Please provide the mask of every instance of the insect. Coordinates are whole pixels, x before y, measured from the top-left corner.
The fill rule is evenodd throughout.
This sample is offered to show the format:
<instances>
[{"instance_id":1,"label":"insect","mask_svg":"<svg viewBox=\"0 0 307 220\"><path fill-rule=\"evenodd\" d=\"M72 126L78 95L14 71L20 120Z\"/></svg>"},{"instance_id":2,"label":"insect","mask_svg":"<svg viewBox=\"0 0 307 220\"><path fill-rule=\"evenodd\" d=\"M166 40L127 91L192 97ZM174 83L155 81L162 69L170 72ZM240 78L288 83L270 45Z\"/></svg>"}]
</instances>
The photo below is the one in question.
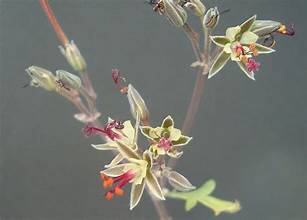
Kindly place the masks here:
<instances>
[{"instance_id":1,"label":"insect","mask_svg":"<svg viewBox=\"0 0 307 220\"><path fill-rule=\"evenodd\" d=\"M160 14L164 14L164 5L163 0L148 0L150 1L146 3L151 4L149 5L153 6L153 10L154 12L158 12Z\"/></svg>"}]
</instances>

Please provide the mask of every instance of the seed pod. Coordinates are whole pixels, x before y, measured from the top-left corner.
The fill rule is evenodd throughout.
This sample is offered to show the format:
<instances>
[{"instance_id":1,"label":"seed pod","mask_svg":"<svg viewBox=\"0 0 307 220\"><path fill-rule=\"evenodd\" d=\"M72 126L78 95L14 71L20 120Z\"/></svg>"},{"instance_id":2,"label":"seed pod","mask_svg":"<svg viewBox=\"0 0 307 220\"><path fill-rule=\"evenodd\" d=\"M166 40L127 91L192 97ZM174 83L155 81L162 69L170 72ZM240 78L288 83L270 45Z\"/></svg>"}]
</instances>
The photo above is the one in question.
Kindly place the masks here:
<instances>
[{"instance_id":1,"label":"seed pod","mask_svg":"<svg viewBox=\"0 0 307 220\"><path fill-rule=\"evenodd\" d=\"M256 34L260 37L264 37L270 34L275 32L276 31L280 28L282 24L280 22L268 20L256 20L252 26L251 29L252 32Z\"/></svg>"},{"instance_id":2,"label":"seed pod","mask_svg":"<svg viewBox=\"0 0 307 220\"><path fill-rule=\"evenodd\" d=\"M149 116L149 113L146 105L143 99L136 89L130 84L128 86L128 90L127 95L130 106L130 108L131 112L133 116L137 121L137 117L139 117L140 121L143 122L147 121Z\"/></svg>"},{"instance_id":3,"label":"seed pod","mask_svg":"<svg viewBox=\"0 0 307 220\"><path fill-rule=\"evenodd\" d=\"M187 19L187 14L185 10L177 3L172 0L163 0L163 2L165 13L170 22L177 27L181 27L186 23Z\"/></svg>"},{"instance_id":4,"label":"seed pod","mask_svg":"<svg viewBox=\"0 0 307 220\"><path fill-rule=\"evenodd\" d=\"M69 87L70 88L77 90L79 90L81 86L81 79L76 75L75 75L63 70L57 70L56 73L56 75L58 78L64 85Z\"/></svg>"},{"instance_id":5,"label":"seed pod","mask_svg":"<svg viewBox=\"0 0 307 220\"><path fill-rule=\"evenodd\" d=\"M210 8L206 13L203 20L203 26L206 28L211 29L215 28L218 24L219 20L219 12L217 7L213 7L215 8Z\"/></svg>"},{"instance_id":6,"label":"seed pod","mask_svg":"<svg viewBox=\"0 0 307 220\"><path fill-rule=\"evenodd\" d=\"M205 15L206 8L203 3L199 0L191 0L184 5L184 6L188 8L192 11L193 11L195 15L200 17Z\"/></svg>"},{"instance_id":7,"label":"seed pod","mask_svg":"<svg viewBox=\"0 0 307 220\"><path fill-rule=\"evenodd\" d=\"M68 62L74 70L78 72L82 72L85 71L87 65L77 46L76 45L72 40L71 42L65 45L65 49L61 46L60 45L60 49L62 53L66 58Z\"/></svg>"},{"instance_id":8,"label":"seed pod","mask_svg":"<svg viewBox=\"0 0 307 220\"><path fill-rule=\"evenodd\" d=\"M56 81L56 77L49 71L43 68L35 66L32 66L25 70L29 75L32 79L30 83L30 85L36 87L40 87L48 91L52 91L56 89L57 84Z\"/></svg>"}]
</instances>

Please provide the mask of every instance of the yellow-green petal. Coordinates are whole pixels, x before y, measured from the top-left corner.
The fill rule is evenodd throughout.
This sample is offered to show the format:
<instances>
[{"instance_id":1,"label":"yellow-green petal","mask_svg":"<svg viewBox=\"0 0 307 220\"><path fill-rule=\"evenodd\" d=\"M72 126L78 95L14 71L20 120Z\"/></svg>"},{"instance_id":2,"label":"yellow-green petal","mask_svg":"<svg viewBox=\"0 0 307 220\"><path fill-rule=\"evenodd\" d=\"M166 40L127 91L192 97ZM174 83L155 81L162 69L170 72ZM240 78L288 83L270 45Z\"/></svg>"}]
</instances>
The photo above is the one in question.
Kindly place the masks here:
<instances>
[{"instance_id":1,"label":"yellow-green petal","mask_svg":"<svg viewBox=\"0 0 307 220\"><path fill-rule=\"evenodd\" d=\"M147 172L146 179L146 183L150 192L159 199L164 200L165 200L162 190L159 184L157 179L154 175L149 169Z\"/></svg>"},{"instance_id":2,"label":"yellow-green petal","mask_svg":"<svg viewBox=\"0 0 307 220\"><path fill-rule=\"evenodd\" d=\"M252 32L248 31L248 32L243 33L240 40L240 43L244 45L248 45L256 42L258 39L259 38L258 35L257 35Z\"/></svg>"},{"instance_id":3,"label":"yellow-green petal","mask_svg":"<svg viewBox=\"0 0 307 220\"><path fill-rule=\"evenodd\" d=\"M243 23L240 25L241 29L241 30L242 35L243 33L250 30L254 23L257 17L257 15L255 15L253 16L248 19Z\"/></svg>"},{"instance_id":4,"label":"yellow-green petal","mask_svg":"<svg viewBox=\"0 0 307 220\"><path fill-rule=\"evenodd\" d=\"M235 26L237 27L233 27L227 28L226 33L226 39L227 37L230 41L231 42L235 41L236 40L236 36L240 33L241 29L241 27L239 26Z\"/></svg>"},{"instance_id":5,"label":"yellow-green petal","mask_svg":"<svg viewBox=\"0 0 307 220\"><path fill-rule=\"evenodd\" d=\"M228 43L230 43L230 40L224 36L210 36L210 38L212 41L212 42L221 47L223 47Z\"/></svg>"},{"instance_id":6,"label":"yellow-green petal","mask_svg":"<svg viewBox=\"0 0 307 220\"><path fill-rule=\"evenodd\" d=\"M275 50L269 47L264 46L260 44L256 44L258 43L254 44L256 45L256 48L254 49L258 50L258 53L261 54L268 54L274 52L275 52Z\"/></svg>"},{"instance_id":7,"label":"yellow-green petal","mask_svg":"<svg viewBox=\"0 0 307 220\"><path fill-rule=\"evenodd\" d=\"M214 62L213 63L210 69L209 73L208 78L212 78L215 75L225 66L227 62L230 58L230 54L225 53L227 52L222 51L218 56Z\"/></svg>"},{"instance_id":8,"label":"yellow-green petal","mask_svg":"<svg viewBox=\"0 0 307 220\"><path fill-rule=\"evenodd\" d=\"M237 63L240 68L245 74L247 77L253 80L255 80L254 76L254 72L252 72L248 71L247 67L246 66L243 62L237 62Z\"/></svg>"},{"instance_id":9,"label":"yellow-green petal","mask_svg":"<svg viewBox=\"0 0 307 220\"><path fill-rule=\"evenodd\" d=\"M132 210L139 202L143 193L145 184L145 180L143 179L142 183L137 185L133 183L131 188L130 199L130 210Z\"/></svg>"}]
</instances>

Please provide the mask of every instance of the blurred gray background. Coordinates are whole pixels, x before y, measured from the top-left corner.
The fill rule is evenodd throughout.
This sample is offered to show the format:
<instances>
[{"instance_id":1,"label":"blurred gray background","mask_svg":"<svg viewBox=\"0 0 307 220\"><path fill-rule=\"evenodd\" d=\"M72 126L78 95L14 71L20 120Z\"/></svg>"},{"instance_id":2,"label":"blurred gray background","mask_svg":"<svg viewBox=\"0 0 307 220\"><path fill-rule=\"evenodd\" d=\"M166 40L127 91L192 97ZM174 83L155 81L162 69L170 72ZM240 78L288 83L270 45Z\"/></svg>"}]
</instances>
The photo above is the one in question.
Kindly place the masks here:
<instances>
[{"instance_id":1,"label":"blurred gray background","mask_svg":"<svg viewBox=\"0 0 307 220\"><path fill-rule=\"evenodd\" d=\"M223 214L214 218L212 211L199 205L187 214L182 201L169 200L166 205L175 219L238 220L307 220L307 145L307 123L306 84L307 80L306 39L306 12L307 4L305 0L207 0L206 7L218 5L221 9L231 8L231 12L223 15L215 34L223 35L226 26L236 25L255 13L262 19L273 19L296 24L297 34L294 38L278 37L277 53L258 57L262 64L261 69L256 75L256 82L247 79L235 64L228 64L223 71L206 83L205 93L196 122L191 134L194 138L191 146L187 148L176 170L186 175L197 186L210 178L217 180L217 188L214 195L226 199L239 199L243 207L242 211L234 215ZM83 125L72 118L76 110L65 100L52 93L34 88L22 88L29 80L23 69L31 65L38 65L53 71L60 69L72 71L59 52L57 39L37 1L17 0L1 0L0 5L1 38L0 109L1 113L0 166L0 219L56 220L137 219L157 219L152 203L146 194L132 213L128 207L128 196L108 202L103 197L104 192L98 174L112 156L110 152L100 152L90 147L90 143L100 143L98 138L85 139L81 132ZM194 60L191 48L186 37L180 30L173 27L163 18L153 13L151 7L142 0L52 0L51 3L69 38L75 41L86 58L94 85L99 95L98 106L103 113L103 120L110 116L125 120L131 117L126 98L118 93L111 79L111 69L116 67L122 70L126 77L142 94L148 103L152 119L156 125L168 114L172 114L178 127L182 124L195 79L195 72L189 66ZM191 23L197 25L196 18L191 16Z\"/></svg>"}]
</instances>

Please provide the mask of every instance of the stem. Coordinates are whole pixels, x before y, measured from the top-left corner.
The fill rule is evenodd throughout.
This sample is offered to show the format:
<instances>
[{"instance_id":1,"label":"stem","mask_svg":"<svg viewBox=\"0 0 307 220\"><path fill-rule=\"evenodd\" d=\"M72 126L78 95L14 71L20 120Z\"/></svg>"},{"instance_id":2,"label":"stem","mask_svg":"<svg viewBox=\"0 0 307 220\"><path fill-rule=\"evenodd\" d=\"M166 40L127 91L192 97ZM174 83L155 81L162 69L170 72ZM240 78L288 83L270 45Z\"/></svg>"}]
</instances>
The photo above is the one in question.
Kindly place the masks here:
<instances>
[{"instance_id":1,"label":"stem","mask_svg":"<svg viewBox=\"0 0 307 220\"><path fill-rule=\"evenodd\" d=\"M183 25L183 29L185 33L189 39L194 53L197 60L198 61L201 63L203 61L203 57L200 49L199 42L199 38L198 33L194 31L190 25L186 23L186 24Z\"/></svg>"},{"instance_id":2,"label":"stem","mask_svg":"<svg viewBox=\"0 0 307 220\"><path fill-rule=\"evenodd\" d=\"M195 117L199 109L199 107L204 90L205 83L206 79L207 81L210 62L210 42L209 33L208 29L204 28L204 58L202 68L200 68L199 72L198 72L193 91L191 99L182 127L182 132L186 135L190 133L192 127L195 119ZM173 168L175 167L177 163L177 159L171 158L169 161L168 166Z\"/></svg>"},{"instance_id":3,"label":"stem","mask_svg":"<svg viewBox=\"0 0 307 220\"><path fill-rule=\"evenodd\" d=\"M49 4L49 1L47 0L39 0L41 6L45 13L48 18L48 19L57 35L58 38L62 45L65 46L69 41L61 27L61 26L58 21L54 14L53 10L52 9Z\"/></svg>"}]
</instances>

